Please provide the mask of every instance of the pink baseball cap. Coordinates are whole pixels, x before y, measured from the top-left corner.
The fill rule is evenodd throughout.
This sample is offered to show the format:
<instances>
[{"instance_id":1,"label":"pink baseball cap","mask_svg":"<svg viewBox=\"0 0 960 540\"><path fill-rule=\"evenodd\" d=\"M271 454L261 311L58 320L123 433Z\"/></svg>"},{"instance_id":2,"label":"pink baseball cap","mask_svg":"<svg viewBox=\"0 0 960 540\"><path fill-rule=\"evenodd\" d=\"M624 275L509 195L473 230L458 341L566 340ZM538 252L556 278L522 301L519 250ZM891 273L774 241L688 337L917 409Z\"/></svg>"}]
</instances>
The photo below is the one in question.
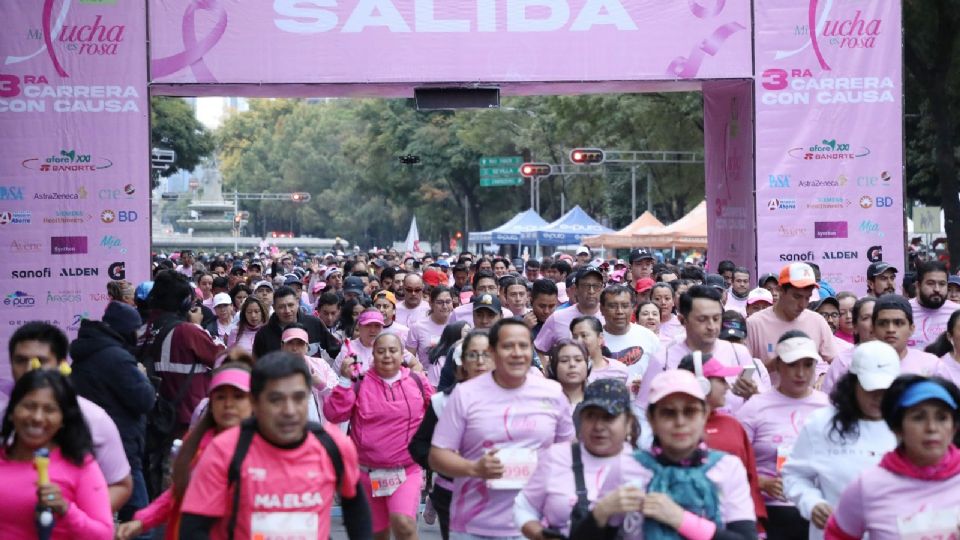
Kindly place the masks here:
<instances>
[{"instance_id":1,"label":"pink baseball cap","mask_svg":"<svg viewBox=\"0 0 960 540\"><path fill-rule=\"evenodd\" d=\"M771 304L773 303L773 297L771 292L764 288L755 288L748 293L746 304L751 305L758 302L765 302Z\"/></svg>"},{"instance_id":2,"label":"pink baseball cap","mask_svg":"<svg viewBox=\"0 0 960 540\"><path fill-rule=\"evenodd\" d=\"M251 373L245 370L231 367L220 370L213 375L209 390L210 394L215 389L221 386L227 385L235 387L242 391L246 392L250 392L250 383Z\"/></svg>"},{"instance_id":3,"label":"pink baseball cap","mask_svg":"<svg viewBox=\"0 0 960 540\"><path fill-rule=\"evenodd\" d=\"M376 310L364 311L358 318L357 323L360 326L365 326L373 324L378 324L382 326L385 324L383 316L381 312Z\"/></svg>"},{"instance_id":4,"label":"pink baseball cap","mask_svg":"<svg viewBox=\"0 0 960 540\"><path fill-rule=\"evenodd\" d=\"M635 288L636 292L640 293L645 292L653 288L656 283L653 279L649 278L641 278L636 281Z\"/></svg>"},{"instance_id":5,"label":"pink baseball cap","mask_svg":"<svg viewBox=\"0 0 960 540\"><path fill-rule=\"evenodd\" d=\"M716 377L722 377L722 378L739 375L743 370L743 368L739 366L729 366L724 364L715 358L712 358L704 363L702 367L703 376L707 378Z\"/></svg>"},{"instance_id":6,"label":"pink baseball cap","mask_svg":"<svg viewBox=\"0 0 960 540\"><path fill-rule=\"evenodd\" d=\"M703 389L693 373L685 370L681 370L674 369L657 374L650 384L649 397L649 403L654 404L671 394L680 393L686 394L705 402L706 397Z\"/></svg>"},{"instance_id":7,"label":"pink baseball cap","mask_svg":"<svg viewBox=\"0 0 960 540\"><path fill-rule=\"evenodd\" d=\"M287 328L282 334L282 342L286 343L292 340L297 339L301 340L305 343L310 343L309 339L308 334L303 328Z\"/></svg>"}]
</instances>

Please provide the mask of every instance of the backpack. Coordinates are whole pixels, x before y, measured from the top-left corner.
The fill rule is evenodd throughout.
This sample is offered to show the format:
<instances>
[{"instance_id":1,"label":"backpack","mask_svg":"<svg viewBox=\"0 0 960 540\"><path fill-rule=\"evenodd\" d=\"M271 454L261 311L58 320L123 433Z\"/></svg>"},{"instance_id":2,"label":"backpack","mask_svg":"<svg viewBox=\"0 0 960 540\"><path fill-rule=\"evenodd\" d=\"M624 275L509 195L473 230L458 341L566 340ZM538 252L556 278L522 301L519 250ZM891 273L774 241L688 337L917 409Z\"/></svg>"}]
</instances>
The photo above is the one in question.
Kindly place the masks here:
<instances>
[{"instance_id":1,"label":"backpack","mask_svg":"<svg viewBox=\"0 0 960 540\"><path fill-rule=\"evenodd\" d=\"M228 489L234 485L231 509L227 527L228 535L228 540L233 540L240 498L241 485L240 481L242 464L246 456L256 431L256 418L248 418L241 423L240 434L227 473ZM333 439L321 424L311 422L306 425L323 447L332 463L335 473L335 491L341 491L343 479L344 467L340 451Z\"/></svg>"},{"instance_id":2,"label":"backpack","mask_svg":"<svg viewBox=\"0 0 960 540\"><path fill-rule=\"evenodd\" d=\"M705 475L726 453L710 450L704 463L694 467L671 466L662 464L648 451L637 451L633 456L638 462L654 474L647 486L647 492L657 492L669 495L673 501L685 510L715 523L720 530L723 526L718 495L715 484ZM643 539L648 540L678 540L682 538L676 530L655 520L647 519L643 521Z\"/></svg>"}]
</instances>

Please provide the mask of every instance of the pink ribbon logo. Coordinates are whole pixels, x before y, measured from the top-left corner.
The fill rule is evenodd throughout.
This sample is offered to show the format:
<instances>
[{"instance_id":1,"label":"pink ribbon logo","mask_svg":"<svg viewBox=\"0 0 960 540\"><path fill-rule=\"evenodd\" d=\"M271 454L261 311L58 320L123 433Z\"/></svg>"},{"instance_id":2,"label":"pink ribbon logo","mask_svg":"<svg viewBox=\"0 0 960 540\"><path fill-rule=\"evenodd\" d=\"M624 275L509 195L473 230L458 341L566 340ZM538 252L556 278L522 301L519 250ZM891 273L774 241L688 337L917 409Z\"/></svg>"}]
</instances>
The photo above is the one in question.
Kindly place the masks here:
<instances>
[{"instance_id":1,"label":"pink ribbon logo","mask_svg":"<svg viewBox=\"0 0 960 540\"><path fill-rule=\"evenodd\" d=\"M671 62L667 69L667 73L670 77L683 78L692 78L697 74L706 56L715 56L729 37L736 33L747 29L741 23L733 22L719 27L692 50L688 57L678 57Z\"/></svg>"},{"instance_id":2,"label":"pink ribbon logo","mask_svg":"<svg viewBox=\"0 0 960 540\"><path fill-rule=\"evenodd\" d=\"M818 6L818 0L810 0L810 3L808 11L808 25L811 44L815 54L821 67L826 71L831 71L830 67L826 62L821 51L818 39L816 25L816 14Z\"/></svg>"},{"instance_id":3,"label":"pink ribbon logo","mask_svg":"<svg viewBox=\"0 0 960 540\"><path fill-rule=\"evenodd\" d=\"M184 50L173 55L152 60L151 65L151 78L163 77L181 70L189 65L197 82L217 82L203 61L203 56L220 40L224 33L227 25L227 14L225 9L218 0L194 0L187 8L183 16L181 27ZM212 11L216 17L216 23L207 35L197 42L195 24L197 10Z\"/></svg>"},{"instance_id":4,"label":"pink ribbon logo","mask_svg":"<svg viewBox=\"0 0 960 540\"><path fill-rule=\"evenodd\" d=\"M45 47L57 73L62 77L70 77L60 63L53 48L53 33L52 29L53 9L54 0L45 0L42 13L42 20L43 36Z\"/></svg>"}]
</instances>

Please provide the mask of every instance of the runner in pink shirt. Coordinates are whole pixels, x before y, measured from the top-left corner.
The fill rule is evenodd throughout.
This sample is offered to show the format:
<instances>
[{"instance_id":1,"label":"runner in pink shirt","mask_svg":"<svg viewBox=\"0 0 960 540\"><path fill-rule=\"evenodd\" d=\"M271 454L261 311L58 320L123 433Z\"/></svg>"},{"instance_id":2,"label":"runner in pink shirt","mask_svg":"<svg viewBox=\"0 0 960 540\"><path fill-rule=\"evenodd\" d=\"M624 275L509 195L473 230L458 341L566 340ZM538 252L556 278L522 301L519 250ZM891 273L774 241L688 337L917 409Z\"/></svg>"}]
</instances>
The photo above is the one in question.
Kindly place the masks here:
<instances>
[{"instance_id":1,"label":"runner in pink shirt","mask_svg":"<svg viewBox=\"0 0 960 540\"><path fill-rule=\"evenodd\" d=\"M573 339L584 345L588 352L591 363L590 374L587 379L587 384L599 379L611 378L627 383L629 372L627 366L617 360L605 357L603 353L604 342L603 337L603 327L597 318L589 316L575 318L571 323L570 328Z\"/></svg>"},{"instance_id":2,"label":"runner in pink shirt","mask_svg":"<svg viewBox=\"0 0 960 540\"><path fill-rule=\"evenodd\" d=\"M457 385L441 415L434 434L429 460L432 469L455 479L450 523L451 537L465 539L487 536L520 537L520 532L512 518L513 501L536 467L538 451L554 443L573 439L574 433L570 407L557 382L530 374L533 350L529 330L519 319L502 319L491 328L489 340L495 367L494 371Z\"/></svg>"},{"instance_id":3,"label":"runner in pink shirt","mask_svg":"<svg viewBox=\"0 0 960 540\"><path fill-rule=\"evenodd\" d=\"M431 289L429 302L430 310L427 317L416 322L410 329L405 346L411 353L416 355L420 363L425 369L431 384L436 386L439 380L440 372L443 366L443 359L439 359L435 362L431 362L430 352L439 342L445 327L448 323L453 307L453 301L451 293L447 287L441 286Z\"/></svg>"},{"instance_id":4,"label":"runner in pink shirt","mask_svg":"<svg viewBox=\"0 0 960 540\"><path fill-rule=\"evenodd\" d=\"M840 316L838 322L838 327L834 335L850 344L856 344L854 332L854 324L853 309L858 299L856 295L850 292L842 291L837 294Z\"/></svg>"},{"instance_id":5,"label":"runner in pink shirt","mask_svg":"<svg viewBox=\"0 0 960 540\"><path fill-rule=\"evenodd\" d=\"M749 270L744 267L736 267L732 273L731 285L728 291L727 298L724 308L726 310L734 310L739 312L746 317L747 313L746 308L750 290L751 279Z\"/></svg>"},{"instance_id":6,"label":"runner in pink shirt","mask_svg":"<svg viewBox=\"0 0 960 540\"><path fill-rule=\"evenodd\" d=\"M707 540L713 538L744 540L756 538L756 519L745 468L738 457L708 449L704 441L704 430L707 419L706 388L710 383L682 370L670 370L656 376L651 386L648 415L656 441L650 451L636 451L630 459L623 460L618 470L612 471L601 485L597 501L585 518L572 525L571 540L663 538L683 538L691 540ZM676 485L686 485L687 490L674 491Z\"/></svg>"},{"instance_id":7,"label":"runner in pink shirt","mask_svg":"<svg viewBox=\"0 0 960 540\"><path fill-rule=\"evenodd\" d=\"M683 325L675 314L675 308L678 296L670 285L665 283L658 283L651 290L651 299L659 308L661 317L659 331L661 342L666 344L671 343L680 337L684 333Z\"/></svg>"},{"instance_id":8,"label":"runner in pink shirt","mask_svg":"<svg viewBox=\"0 0 960 540\"><path fill-rule=\"evenodd\" d=\"M570 338L563 338L555 343L550 351L550 359L547 377L560 383L563 392L572 407L576 407L583 399L588 377L591 371L589 353L583 344Z\"/></svg>"},{"instance_id":9,"label":"runner in pink shirt","mask_svg":"<svg viewBox=\"0 0 960 540\"><path fill-rule=\"evenodd\" d=\"M910 336L914 333L915 328L911 305L904 298L897 295L885 295L878 298L874 306L872 321L874 337L887 343L896 349L901 358L901 372L928 376L932 374L939 360L935 355L908 347Z\"/></svg>"},{"instance_id":10,"label":"runner in pink shirt","mask_svg":"<svg viewBox=\"0 0 960 540\"><path fill-rule=\"evenodd\" d=\"M818 358L827 363L831 362L837 355L834 337L830 328L824 319L816 313L807 309L814 290L818 288L813 269L805 263L793 263L782 268L779 278L779 282L782 292L773 307L754 314L747 319L747 346L753 356L762 360L769 368L775 355L775 345L784 333L791 330L801 331L813 340L818 346Z\"/></svg>"},{"instance_id":11,"label":"runner in pink shirt","mask_svg":"<svg viewBox=\"0 0 960 540\"><path fill-rule=\"evenodd\" d=\"M603 285L603 273L595 267L590 266L579 270L575 279L576 287L575 294L576 302L573 306L555 311L545 322L534 344L541 357L550 350L557 340L571 337L570 324L575 318L586 315L591 315L599 319L603 324L604 320L599 308L599 300Z\"/></svg>"},{"instance_id":12,"label":"runner in pink shirt","mask_svg":"<svg viewBox=\"0 0 960 540\"><path fill-rule=\"evenodd\" d=\"M960 386L960 351L955 344L960 340L960 311L957 311L949 318L946 331L939 336L935 342L927 347L926 351L940 358L934 371L934 375L942 377Z\"/></svg>"},{"instance_id":13,"label":"runner in pink shirt","mask_svg":"<svg viewBox=\"0 0 960 540\"><path fill-rule=\"evenodd\" d=\"M408 274L404 279L402 285L404 293L403 302L396 306L396 313L395 320L406 327L411 328L417 322L427 317L429 309L429 305L423 301L424 283L420 276L413 274Z\"/></svg>"},{"instance_id":14,"label":"runner in pink shirt","mask_svg":"<svg viewBox=\"0 0 960 540\"><path fill-rule=\"evenodd\" d=\"M749 318L754 314L770 307L773 305L773 296L770 291L764 288L756 288L751 290L746 301L746 317Z\"/></svg>"},{"instance_id":15,"label":"runner in pink shirt","mask_svg":"<svg viewBox=\"0 0 960 540\"><path fill-rule=\"evenodd\" d=\"M948 288L948 272L944 263L939 261L931 261L920 264L917 270L917 298L910 301L913 312L914 330L908 342L909 347L922 350L947 329L947 323L951 315L960 308L959 304L947 300Z\"/></svg>"},{"instance_id":16,"label":"runner in pink shirt","mask_svg":"<svg viewBox=\"0 0 960 540\"><path fill-rule=\"evenodd\" d=\"M852 309L853 331L855 342L859 344L874 340L872 317L876 297L867 296L858 300ZM830 365L829 369L822 380L820 390L829 395L836 383L849 369L852 359L852 349L845 352L840 352Z\"/></svg>"},{"instance_id":17,"label":"runner in pink shirt","mask_svg":"<svg viewBox=\"0 0 960 540\"><path fill-rule=\"evenodd\" d=\"M780 471L787 460L806 417L822 407L829 405L828 396L813 388L816 364L820 359L816 343L802 332L794 330L784 334L776 345L774 360L771 364L779 377L779 383L775 388L751 398L737 411L736 416L742 423L755 450L760 487L767 505L768 521L766 528L772 538L807 538L808 523L802 517L796 507L785 499Z\"/></svg>"},{"instance_id":18,"label":"runner in pink shirt","mask_svg":"<svg viewBox=\"0 0 960 540\"><path fill-rule=\"evenodd\" d=\"M897 436L898 447L884 456L878 465L867 468L843 493L827 524L824 537L828 540L852 540L869 536L870 540L893 540L948 539L957 538L960 519L960 451L953 443L960 425L960 392L955 385L943 379L906 375L898 378L885 394L881 406L884 421Z\"/></svg>"},{"instance_id":19,"label":"runner in pink shirt","mask_svg":"<svg viewBox=\"0 0 960 540\"><path fill-rule=\"evenodd\" d=\"M409 331L408 327L395 321L396 309L396 298L392 291L382 290L374 294L373 306L380 311L383 316L384 324L384 330L399 336L405 344Z\"/></svg>"},{"instance_id":20,"label":"runner in pink shirt","mask_svg":"<svg viewBox=\"0 0 960 540\"><path fill-rule=\"evenodd\" d=\"M473 299L483 294L498 295L498 286L496 278L491 271L479 270L473 276L471 285L473 290ZM475 327L473 319L473 306L471 302L467 302L456 308L451 315L449 322L462 321L467 321L471 327Z\"/></svg>"}]
</instances>

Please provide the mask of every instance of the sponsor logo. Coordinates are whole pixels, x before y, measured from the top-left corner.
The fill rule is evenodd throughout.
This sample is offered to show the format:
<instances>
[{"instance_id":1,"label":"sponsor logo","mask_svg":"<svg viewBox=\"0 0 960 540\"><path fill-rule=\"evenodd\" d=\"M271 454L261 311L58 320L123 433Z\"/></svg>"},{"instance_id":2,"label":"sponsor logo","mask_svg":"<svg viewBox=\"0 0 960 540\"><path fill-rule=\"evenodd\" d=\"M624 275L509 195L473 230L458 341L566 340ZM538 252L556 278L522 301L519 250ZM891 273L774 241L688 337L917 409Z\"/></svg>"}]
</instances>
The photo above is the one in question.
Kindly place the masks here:
<instances>
[{"instance_id":1,"label":"sponsor logo","mask_svg":"<svg viewBox=\"0 0 960 540\"><path fill-rule=\"evenodd\" d=\"M41 268L22 270L11 270L11 278L14 279L47 278L51 278L51 269L48 267L43 267Z\"/></svg>"},{"instance_id":2,"label":"sponsor logo","mask_svg":"<svg viewBox=\"0 0 960 540\"><path fill-rule=\"evenodd\" d=\"M879 176L858 176L856 180L856 185L862 187L877 187L875 186L888 187L891 185L891 175L886 171L882 171Z\"/></svg>"},{"instance_id":3,"label":"sponsor logo","mask_svg":"<svg viewBox=\"0 0 960 540\"><path fill-rule=\"evenodd\" d=\"M811 261L815 260L815 254L811 251L803 253L783 253L779 254L779 260L783 262L802 262Z\"/></svg>"},{"instance_id":4,"label":"sponsor logo","mask_svg":"<svg viewBox=\"0 0 960 540\"><path fill-rule=\"evenodd\" d=\"M69 236L67 237L51 237L51 254L55 255L78 254L83 254L87 253L87 237L83 236Z\"/></svg>"},{"instance_id":5,"label":"sponsor logo","mask_svg":"<svg viewBox=\"0 0 960 540\"><path fill-rule=\"evenodd\" d=\"M865 195L860 197L859 203L862 209L869 209L875 206L878 208L889 208L893 207L894 202L892 197L886 196L881 196L873 197Z\"/></svg>"},{"instance_id":6,"label":"sponsor logo","mask_svg":"<svg viewBox=\"0 0 960 540\"><path fill-rule=\"evenodd\" d=\"M20 211L12 212L8 211L0 212L0 225L5 225L12 224L16 225L21 224L30 224L32 220L32 212Z\"/></svg>"},{"instance_id":7,"label":"sponsor logo","mask_svg":"<svg viewBox=\"0 0 960 540\"><path fill-rule=\"evenodd\" d=\"M112 223L116 220L116 215L114 211L108 209L101 211L100 218L102 222L107 224Z\"/></svg>"},{"instance_id":8,"label":"sponsor logo","mask_svg":"<svg viewBox=\"0 0 960 540\"><path fill-rule=\"evenodd\" d=\"M108 276L113 280L121 280L125 279L126 275L125 270L125 263L120 261L111 264L108 268Z\"/></svg>"},{"instance_id":9,"label":"sponsor logo","mask_svg":"<svg viewBox=\"0 0 960 540\"><path fill-rule=\"evenodd\" d=\"M26 308L33 307L36 303L35 298L29 294L19 290L5 296L3 302L4 306L20 308Z\"/></svg>"},{"instance_id":10,"label":"sponsor logo","mask_svg":"<svg viewBox=\"0 0 960 540\"><path fill-rule=\"evenodd\" d=\"M22 241L14 239L11 242L9 251L13 253L40 253L43 249L43 245L41 242L33 241Z\"/></svg>"},{"instance_id":11,"label":"sponsor logo","mask_svg":"<svg viewBox=\"0 0 960 540\"><path fill-rule=\"evenodd\" d=\"M103 85L50 85L46 77L42 75L17 75L0 73L0 98L13 98L0 100L0 113L43 113L48 111L58 113L74 113L79 112L94 113L139 112L139 95L135 86ZM27 55L24 59L35 55Z\"/></svg>"},{"instance_id":12,"label":"sponsor logo","mask_svg":"<svg viewBox=\"0 0 960 540\"><path fill-rule=\"evenodd\" d=\"M822 258L825 260L851 260L858 259L858 254L854 251L842 251L839 250L835 251L828 251L823 253Z\"/></svg>"},{"instance_id":13,"label":"sponsor logo","mask_svg":"<svg viewBox=\"0 0 960 540\"><path fill-rule=\"evenodd\" d=\"M99 269L95 267L66 267L60 269L60 277L95 277L99 275Z\"/></svg>"},{"instance_id":14,"label":"sponsor logo","mask_svg":"<svg viewBox=\"0 0 960 540\"><path fill-rule=\"evenodd\" d=\"M808 228L800 226L780 225L778 228L778 235L782 237L793 238L806 236Z\"/></svg>"},{"instance_id":15,"label":"sponsor logo","mask_svg":"<svg viewBox=\"0 0 960 540\"><path fill-rule=\"evenodd\" d=\"M772 175L768 175L768 182L770 188L789 188L791 184L790 183L790 175Z\"/></svg>"},{"instance_id":16,"label":"sponsor logo","mask_svg":"<svg viewBox=\"0 0 960 540\"><path fill-rule=\"evenodd\" d=\"M106 188L98 190L98 197L102 200L132 199L136 191L135 187L131 184L126 184L121 191L121 189Z\"/></svg>"},{"instance_id":17,"label":"sponsor logo","mask_svg":"<svg viewBox=\"0 0 960 540\"><path fill-rule=\"evenodd\" d=\"M77 290L66 290L62 291L47 291L46 304L57 304L80 303L82 300L82 294Z\"/></svg>"},{"instance_id":18,"label":"sponsor logo","mask_svg":"<svg viewBox=\"0 0 960 540\"><path fill-rule=\"evenodd\" d=\"M79 210L62 210L57 212L51 217L46 217L43 219L43 223L48 224L81 224L90 220L92 216L85 214Z\"/></svg>"},{"instance_id":19,"label":"sponsor logo","mask_svg":"<svg viewBox=\"0 0 960 540\"><path fill-rule=\"evenodd\" d=\"M36 200L79 200L86 199L87 195L86 189L81 185L74 193L58 192L49 192L35 193L33 199Z\"/></svg>"},{"instance_id":20,"label":"sponsor logo","mask_svg":"<svg viewBox=\"0 0 960 540\"><path fill-rule=\"evenodd\" d=\"M864 220L860 222L859 228L860 232L869 235L875 235L880 238L884 238L885 234L878 223L870 220Z\"/></svg>"},{"instance_id":21,"label":"sponsor logo","mask_svg":"<svg viewBox=\"0 0 960 540\"><path fill-rule=\"evenodd\" d=\"M806 204L807 209L842 209L849 206L852 202L842 197L820 197Z\"/></svg>"},{"instance_id":22,"label":"sponsor logo","mask_svg":"<svg viewBox=\"0 0 960 540\"><path fill-rule=\"evenodd\" d=\"M821 179L801 180L796 183L798 187L811 188L817 188L826 187L833 188L846 186L847 178L841 174L837 179Z\"/></svg>"},{"instance_id":23,"label":"sponsor logo","mask_svg":"<svg viewBox=\"0 0 960 540\"><path fill-rule=\"evenodd\" d=\"M859 204L862 209L868 209L873 207L873 199L868 196L861 196L859 200Z\"/></svg>"},{"instance_id":24,"label":"sponsor logo","mask_svg":"<svg viewBox=\"0 0 960 540\"><path fill-rule=\"evenodd\" d=\"M115 222L127 223L131 223L138 220L138 212L131 210L124 210L116 211L109 209L101 211L100 217L102 222L107 224Z\"/></svg>"},{"instance_id":25,"label":"sponsor logo","mask_svg":"<svg viewBox=\"0 0 960 540\"><path fill-rule=\"evenodd\" d=\"M866 257L868 261L872 263L882 261L883 257L882 246L877 245L869 247L866 252Z\"/></svg>"},{"instance_id":26,"label":"sponsor logo","mask_svg":"<svg viewBox=\"0 0 960 540\"><path fill-rule=\"evenodd\" d=\"M96 302L109 301L111 300L110 296L106 293L102 292L95 293L87 293L91 301Z\"/></svg>"},{"instance_id":27,"label":"sponsor logo","mask_svg":"<svg viewBox=\"0 0 960 540\"><path fill-rule=\"evenodd\" d=\"M75 150L62 150L58 153L45 158L29 158L21 162L22 167L33 170L58 173L67 172L93 172L111 167L113 162L108 159L96 157L86 154L79 153Z\"/></svg>"},{"instance_id":28,"label":"sponsor logo","mask_svg":"<svg viewBox=\"0 0 960 540\"><path fill-rule=\"evenodd\" d=\"M835 139L823 140L807 147L799 147L793 148L788 151L788 155L794 158L807 161L812 160L851 160L864 157L869 155L870 151L868 147L855 146L846 142L839 142Z\"/></svg>"},{"instance_id":29,"label":"sponsor logo","mask_svg":"<svg viewBox=\"0 0 960 540\"><path fill-rule=\"evenodd\" d=\"M784 199L776 198L769 200L767 206L768 210L772 211L783 210L794 210L797 208L796 199Z\"/></svg>"},{"instance_id":30,"label":"sponsor logo","mask_svg":"<svg viewBox=\"0 0 960 540\"><path fill-rule=\"evenodd\" d=\"M23 188L20 186L0 186L0 201L19 201L23 200Z\"/></svg>"},{"instance_id":31,"label":"sponsor logo","mask_svg":"<svg viewBox=\"0 0 960 540\"><path fill-rule=\"evenodd\" d=\"M106 235L102 237L100 242L100 246L108 251L113 251L115 250L121 254L125 254L127 250L123 245L122 240L118 238L111 235Z\"/></svg>"},{"instance_id":32,"label":"sponsor logo","mask_svg":"<svg viewBox=\"0 0 960 540\"><path fill-rule=\"evenodd\" d=\"M824 238L836 239L848 237L848 223L845 221L832 221L828 222L814 222L814 237L819 239Z\"/></svg>"}]
</instances>

